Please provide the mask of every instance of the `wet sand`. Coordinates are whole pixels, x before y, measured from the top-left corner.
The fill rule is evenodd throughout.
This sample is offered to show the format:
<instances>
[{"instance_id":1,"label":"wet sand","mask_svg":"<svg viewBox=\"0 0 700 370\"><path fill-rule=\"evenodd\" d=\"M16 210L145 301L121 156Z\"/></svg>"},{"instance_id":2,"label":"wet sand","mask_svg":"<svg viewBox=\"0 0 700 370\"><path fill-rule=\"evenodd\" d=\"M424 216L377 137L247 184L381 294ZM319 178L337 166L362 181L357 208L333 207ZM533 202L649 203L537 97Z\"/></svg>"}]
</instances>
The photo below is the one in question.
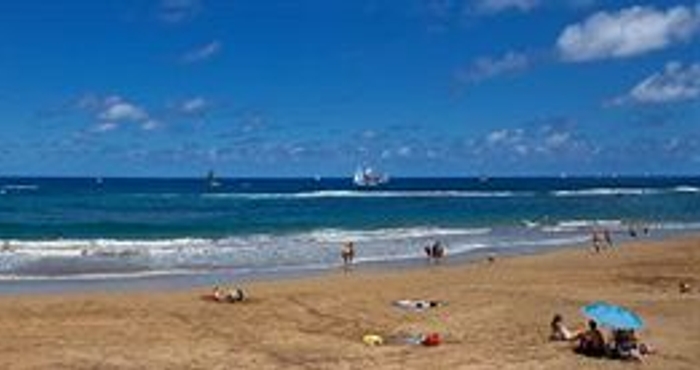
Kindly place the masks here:
<instances>
[{"instance_id":1,"label":"wet sand","mask_svg":"<svg viewBox=\"0 0 700 370\"><path fill-rule=\"evenodd\" d=\"M554 313L562 313L569 326L584 327L580 307L595 300L603 300L629 307L643 317L647 325L639 337L659 351L646 359L643 369L697 369L700 362L700 236L657 242L631 243L597 254L583 249L555 251L537 255L498 258L494 264L484 261L454 265L396 269L383 272L359 269L346 273L339 271L308 278L249 283L244 286L250 297L246 302L233 304L215 303L201 298L210 288L174 291L87 293L68 293L48 295L17 295L0 297L0 369L535 369L639 369L634 363L586 358L573 354L568 343L548 342L549 321ZM361 340L364 334L372 333L387 337L439 331L445 342L434 348L392 342L380 347L367 347ZM390 304L398 299L434 299L448 301L448 305L420 313L403 311ZM679 294L678 282L689 281L693 290L688 294Z\"/></svg>"}]
</instances>

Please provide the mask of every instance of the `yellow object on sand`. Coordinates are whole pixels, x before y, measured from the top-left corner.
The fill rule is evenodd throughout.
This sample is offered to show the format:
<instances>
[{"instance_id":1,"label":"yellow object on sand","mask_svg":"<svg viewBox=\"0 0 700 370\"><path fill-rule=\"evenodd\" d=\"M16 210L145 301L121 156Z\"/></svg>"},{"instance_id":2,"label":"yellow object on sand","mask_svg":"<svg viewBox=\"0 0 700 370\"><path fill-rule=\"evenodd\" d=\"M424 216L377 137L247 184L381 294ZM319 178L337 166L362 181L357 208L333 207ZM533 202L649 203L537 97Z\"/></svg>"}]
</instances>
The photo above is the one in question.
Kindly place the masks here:
<instances>
[{"instance_id":1,"label":"yellow object on sand","mask_svg":"<svg viewBox=\"0 0 700 370\"><path fill-rule=\"evenodd\" d=\"M363 337L363 342L368 345L371 346L375 346L382 345L384 341L382 337L378 335L374 334L368 334Z\"/></svg>"}]
</instances>

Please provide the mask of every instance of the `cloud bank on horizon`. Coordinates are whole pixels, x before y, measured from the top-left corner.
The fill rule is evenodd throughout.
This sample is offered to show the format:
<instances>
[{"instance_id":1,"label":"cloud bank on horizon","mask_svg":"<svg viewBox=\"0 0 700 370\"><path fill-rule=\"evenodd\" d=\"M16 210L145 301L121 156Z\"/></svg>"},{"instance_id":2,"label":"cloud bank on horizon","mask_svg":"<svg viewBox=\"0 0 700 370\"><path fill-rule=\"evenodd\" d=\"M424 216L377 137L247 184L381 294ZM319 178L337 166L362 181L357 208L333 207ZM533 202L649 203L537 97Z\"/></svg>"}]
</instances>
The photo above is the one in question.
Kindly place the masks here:
<instances>
[{"instance_id":1,"label":"cloud bank on horizon","mask_svg":"<svg viewBox=\"0 0 700 370\"><path fill-rule=\"evenodd\" d=\"M0 175L100 175L177 176L198 175L210 168L229 176L275 176L348 175L360 163L371 163L397 176L603 174L697 174L700 164L700 2L647 0L641 2L581 0L411 0L401 4L386 0L335 3L318 0L287 1L158 0L52 5L36 0L0 4L0 121L3 146L0 158Z\"/></svg>"}]
</instances>

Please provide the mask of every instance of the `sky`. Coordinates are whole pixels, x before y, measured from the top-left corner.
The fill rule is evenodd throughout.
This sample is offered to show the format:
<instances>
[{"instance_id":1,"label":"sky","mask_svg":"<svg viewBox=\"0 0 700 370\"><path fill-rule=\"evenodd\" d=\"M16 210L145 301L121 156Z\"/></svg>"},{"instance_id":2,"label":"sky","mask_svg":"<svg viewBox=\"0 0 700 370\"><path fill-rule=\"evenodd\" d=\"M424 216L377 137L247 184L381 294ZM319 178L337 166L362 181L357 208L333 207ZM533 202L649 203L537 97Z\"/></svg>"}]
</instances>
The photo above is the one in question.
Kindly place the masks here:
<instances>
[{"instance_id":1,"label":"sky","mask_svg":"<svg viewBox=\"0 0 700 370\"><path fill-rule=\"evenodd\" d=\"M42 0L7 0L0 7L0 176L202 176L211 169L221 176L350 176L359 165L370 165L393 176L678 175L700 174L700 1L526 0L269 0L72 0L49 2Z\"/></svg>"}]
</instances>

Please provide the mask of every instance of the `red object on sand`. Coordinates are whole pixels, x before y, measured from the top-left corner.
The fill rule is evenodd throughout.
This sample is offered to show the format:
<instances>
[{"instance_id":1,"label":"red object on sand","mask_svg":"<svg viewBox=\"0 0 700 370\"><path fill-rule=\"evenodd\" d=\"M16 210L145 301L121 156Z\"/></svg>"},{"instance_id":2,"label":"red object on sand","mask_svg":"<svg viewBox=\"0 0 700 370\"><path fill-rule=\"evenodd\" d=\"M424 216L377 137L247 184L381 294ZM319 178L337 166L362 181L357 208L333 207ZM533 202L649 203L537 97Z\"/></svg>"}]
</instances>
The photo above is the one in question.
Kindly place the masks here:
<instances>
[{"instance_id":1,"label":"red object on sand","mask_svg":"<svg viewBox=\"0 0 700 370\"><path fill-rule=\"evenodd\" d=\"M431 333L426 335L421 343L425 346L436 346L440 344L441 342L441 338L439 334L437 333Z\"/></svg>"}]
</instances>

